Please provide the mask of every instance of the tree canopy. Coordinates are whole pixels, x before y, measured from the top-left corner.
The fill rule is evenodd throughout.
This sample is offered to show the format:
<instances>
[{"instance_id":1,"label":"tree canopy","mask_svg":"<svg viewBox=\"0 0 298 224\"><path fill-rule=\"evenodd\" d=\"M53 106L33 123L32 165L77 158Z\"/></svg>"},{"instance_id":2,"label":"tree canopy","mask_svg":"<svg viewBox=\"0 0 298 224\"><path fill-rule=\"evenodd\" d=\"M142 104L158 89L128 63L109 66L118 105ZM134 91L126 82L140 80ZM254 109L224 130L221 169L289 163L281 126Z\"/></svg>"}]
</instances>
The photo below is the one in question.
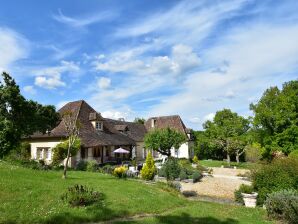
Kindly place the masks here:
<instances>
[{"instance_id":1,"label":"tree canopy","mask_svg":"<svg viewBox=\"0 0 298 224\"><path fill-rule=\"evenodd\" d=\"M173 148L178 149L181 145L182 143L186 141L186 135L182 133L170 128L165 128L167 129L156 129L146 134L144 141L147 149L151 149L156 151L162 154L162 155L171 156L171 148Z\"/></svg>"},{"instance_id":2,"label":"tree canopy","mask_svg":"<svg viewBox=\"0 0 298 224\"><path fill-rule=\"evenodd\" d=\"M260 100L255 104L251 104L250 108L254 113L253 124L261 140L261 144L266 147L267 151L281 151L287 154L296 149L298 149L298 80L284 83L281 91L278 87L272 87L266 90L263 94Z\"/></svg>"},{"instance_id":3,"label":"tree canopy","mask_svg":"<svg viewBox=\"0 0 298 224\"><path fill-rule=\"evenodd\" d=\"M214 121L209 121L205 122L203 126L206 130L206 134L209 138L209 144L214 148L218 148L223 150L227 155L228 162L229 162L231 154L239 154L244 148L245 144L243 138L240 137L245 135L249 129L249 120L233 112L229 109L224 109L217 112L213 120Z\"/></svg>"},{"instance_id":4,"label":"tree canopy","mask_svg":"<svg viewBox=\"0 0 298 224\"><path fill-rule=\"evenodd\" d=\"M145 119L143 118L136 117L134 120L134 123L143 124L145 123Z\"/></svg>"},{"instance_id":5,"label":"tree canopy","mask_svg":"<svg viewBox=\"0 0 298 224\"><path fill-rule=\"evenodd\" d=\"M55 112L55 107L50 105L44 106L36 102L31 100L27 100L21 95L19 86L18 86L13 78L7 73L3 72L2 75L3 80L0 84L0 157L2 157L20 144L21 137L25 137L32 134L37 131L44 133L48 130L52 129L57 123L59 119L59 115Z\"/></svg>"}]
</instances>

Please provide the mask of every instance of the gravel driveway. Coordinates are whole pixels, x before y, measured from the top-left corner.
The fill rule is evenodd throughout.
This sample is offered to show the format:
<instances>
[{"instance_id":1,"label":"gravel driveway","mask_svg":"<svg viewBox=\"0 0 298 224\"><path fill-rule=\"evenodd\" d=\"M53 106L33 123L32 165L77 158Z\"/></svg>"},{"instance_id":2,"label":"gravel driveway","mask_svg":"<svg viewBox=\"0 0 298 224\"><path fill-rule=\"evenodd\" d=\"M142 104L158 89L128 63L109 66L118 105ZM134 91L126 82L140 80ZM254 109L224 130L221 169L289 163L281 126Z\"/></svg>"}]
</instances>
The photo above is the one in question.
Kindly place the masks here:
<instances>
[{"instance_id":1,"label":"gravel driveway","mask_svg":"<svg viewBox=\"0 0 298 224\"><path fill-rule=\"evenodd\" d=\"M250 181L244 180L237 176L239 174L243 174L250 171L248 170L240 169L218 168L213 168L213 176L207 176L203 177L201 181L193 184L191 183L182 183L182 191L196 191L199 196L205 196L225 199L229 199L234 200L234 191L239 188L240 184L246 184L250 185L251 183Z\"/></svg>"}]
</instances>

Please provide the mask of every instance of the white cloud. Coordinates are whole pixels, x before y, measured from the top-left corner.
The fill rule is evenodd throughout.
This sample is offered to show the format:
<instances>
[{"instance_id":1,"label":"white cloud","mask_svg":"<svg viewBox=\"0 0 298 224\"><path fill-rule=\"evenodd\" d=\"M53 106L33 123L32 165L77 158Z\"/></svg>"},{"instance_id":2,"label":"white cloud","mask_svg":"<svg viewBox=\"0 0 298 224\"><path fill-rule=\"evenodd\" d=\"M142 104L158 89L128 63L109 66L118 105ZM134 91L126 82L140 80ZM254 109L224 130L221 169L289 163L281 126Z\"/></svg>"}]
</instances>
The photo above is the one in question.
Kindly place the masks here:
<instances>
[{"instance_id":1,"label":"white cloud","mask_svg":"<svg viewBox=\"0 0 298 224\"><path fill-rule=\"evenodd\" d=\"M102 77L97 80L97 84L100 89L108 89L110 87L111 83L111 79L104 77Z\"/></svg>"},{"instance_id":2,"label":"white cloud","mask_svg":"<svg viewBox=\"0 0 298 224\"><path fill-rule=\"evenodd\" d=\"M61 75L65 73L70 73L73 75L72 76L79 73L80 69L79 65L71 61L61 61L59 66L48 67L39 69L32 72L36 75L35 80L35 85L36 85L42 88L51 89L56 89L57 87L61 87L66 86L66 83L61 79Z\"/></svg>"},{"instance_id":3,"label":"white cloud","mask_svg":"<svg viewBox=\"0 0 298 224\"><path fill-rule=\"evenodd\" d=\"M23 90L28 93L34 95L37 93L36 89L32 86L28 85L30 86L24 86Z\"/></svg>"},{"instance_id":4,"label":"white cloud","mask_svg":"<svg viewBox=\"0 0 298 224\"><path fill-rule=\"evenodd\" d=\"M111 55L107 61L98 60L94 61L95 69L99 71L120 72L128 72L140 75L153 75L151 74L160 75L169 74L178 75L182 74L186 72L190 69L197 67L200 63L200 60L197 54L193 51L191 47L181 44L173 46L170 56L149 56L142 58L139 54L143 52L130 51L132 50L117 52Z\"/></svg>"},{"instance_id":5,"label":"white cloud","mask_svg":"<svg viewBox=\"0 0 298 224\"><path fill-rule=\"evenodd\" d=\"M61 9L59 9L57 15L53 15L53 18L57 21L73 27L82 27L90 25L94 23L102 22L108 20L113 19L116 15L115 13L110 11L106 11L94 14L94 15L77 18L66 16L62 13Z\"/></svg>"},{"instance_id":6,"label":"white cloud","mask_svg":"<svg viewBox=\"0 0 298 224\"><path fill-rule=\"evenodd\" d=\"M224 36L212 47L205 51L202 56L203 64L209 66L205 69L194 72L189 75L181 85L185 87L183 91L164 99L160 104L155 106L147 114L162 114L177 113L182 115L189 120L194 117L202 118L202 124L206 113L213 113L224 108L229 108L243 115L250 114L248 99L259 98L268 87L282 83L289 80L289 71L296 71L298 67L298 46L297 42L298 36L298 25L276 26L271 26L264 24L252 25L232 30L230 33ZM228 64L225 68L225 72L216 72L213 68L222 67L222 64ZM297 79L297 75L292 77ZM198 125L197 128L202 128Z\"/></svg>"},{"instance_id":7,"label":"white cloud","mask_svg":"<svg viewBox=\"0 0 298 224\"><path fill-rule=\"evenodd\" d=\"M105 118L115 119L117 120L121 118L125 118L123 119L127 120L128 114L126 113L124 113L120 111L105 111L100 114Z\"/></svg>"},{"instance_id":8,"label":"white cloud","mask_svg":"<svg viewBox=\"0 0 298 224\"><path fill-rule=\"evenodd\" d=\"M215 117L215 113L210 113L206 115L205 115L203 120L204 122L210 120L208 121L213 121L214 117Z\"/></svg>"},{"instance_id":9,"label":"white cloud","mask_svg":"<svg viewBox=\"0 0 298 224\"><path fill-rule=\"evenodd\" d=\"M16 32L10 29L6 28L0 27L0 72L3 70L9 70L11 69L11 65L18 60L24 58L26 58L29 52L29 43L23 36Z\"/></svg>"}]
</instances>

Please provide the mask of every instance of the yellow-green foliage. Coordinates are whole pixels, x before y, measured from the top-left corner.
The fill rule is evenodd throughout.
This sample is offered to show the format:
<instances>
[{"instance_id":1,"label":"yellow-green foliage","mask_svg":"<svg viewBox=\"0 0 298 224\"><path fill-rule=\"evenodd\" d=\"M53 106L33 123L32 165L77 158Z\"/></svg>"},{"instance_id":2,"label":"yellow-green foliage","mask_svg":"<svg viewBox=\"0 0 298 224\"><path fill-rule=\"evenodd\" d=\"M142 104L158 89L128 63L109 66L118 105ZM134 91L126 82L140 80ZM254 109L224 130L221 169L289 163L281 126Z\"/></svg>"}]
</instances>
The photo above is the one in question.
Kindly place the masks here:
<instances>
[{"instance_id":1,"label":"yellow-green foliage","mask_svg":"<svg viewBox=\"0 0 298 224\"><path fill-rule=\"evenodd\" d=\"M153 180L154 176L156 172L155 162L154 161L152 156L150 152L149 152L146 158L146 162L144 166L141 171L141 177L146 180Z\"/></svg>"},{"instance_id":2,"label":"yellow-green foliage","mask_svg":"<svg viewBox=\"0 0 298 224\"><path fill-rule=\"evenodd\" d=\"M197 156L195 155L193 158L193 162L196 164L200 163L199 162L199 160Z\"/></svg>"},{"instance_id":3,"label":"yellow-green foliage","mask_svg":"<svg viewBox=\"0 0 298 224\"><path fill-rule=\"evenodd\" d=\"M58 165L67 157L68 145L68 140L65 141L60 143L55 147L51 150L53 150L53 160L52 164L54 165ZM77 155L76 154L80 148L81 147L81 143L80 139L77 139L74 144L70 151L71 156Z\"/></svg>"},{"instance_id":4,"label":"yellow-green foliage","mask_svg":"<svg viewBox=\"0 0 298 224\"><path fill-rule=\"evenodd\" d=\"M121 167L116 167L113 172L114 175L119 178L125 178L126 176L126 174L127 168L123 166L119 166Z\"/></svg>"}]
</instances>

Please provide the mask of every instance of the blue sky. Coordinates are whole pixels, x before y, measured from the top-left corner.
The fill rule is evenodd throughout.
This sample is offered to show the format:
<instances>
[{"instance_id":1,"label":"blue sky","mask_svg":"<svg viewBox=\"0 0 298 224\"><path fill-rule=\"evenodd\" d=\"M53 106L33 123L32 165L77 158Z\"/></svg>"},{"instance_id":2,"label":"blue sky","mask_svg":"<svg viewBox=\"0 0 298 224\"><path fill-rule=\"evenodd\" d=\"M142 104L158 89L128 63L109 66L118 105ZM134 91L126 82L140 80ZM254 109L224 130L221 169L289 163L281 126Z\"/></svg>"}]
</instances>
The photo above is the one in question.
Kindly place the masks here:
<instances>
[{"instance_id":1,"label":"blue sky","mask_svg":"<svg viewBox=\"0 0 298 224\"><path fill-rule=\"evenodd\" d=\"M249 104L258 100L266 88L276 85L281 86L283 82L298 79L298 1L294 0L275 1L243 0L218 1L202 0L198 1L108 0L104 0L24 1L1 1L0 14L0 70L8 71L17 81L26 97L44 104L52 104L59 108L66 102L83 99L106 117L116 118L123 117L129 120L139 117L180 114L187 126L196 129L201 129L204 121L212 118L217 110L229 108L244 116L251 115Z\"/></svg>"}]
</instances>

